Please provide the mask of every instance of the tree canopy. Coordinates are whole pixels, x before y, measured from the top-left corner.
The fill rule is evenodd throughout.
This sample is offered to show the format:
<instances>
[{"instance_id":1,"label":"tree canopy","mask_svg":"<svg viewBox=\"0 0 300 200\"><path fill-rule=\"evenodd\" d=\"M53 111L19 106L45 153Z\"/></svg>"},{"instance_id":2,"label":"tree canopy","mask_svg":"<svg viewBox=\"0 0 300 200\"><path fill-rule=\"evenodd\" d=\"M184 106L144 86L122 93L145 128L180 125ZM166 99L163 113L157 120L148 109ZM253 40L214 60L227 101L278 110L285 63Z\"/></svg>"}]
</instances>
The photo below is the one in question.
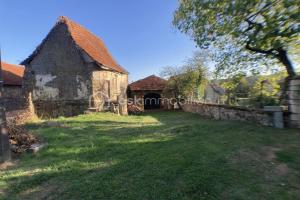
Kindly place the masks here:
<instances>
[{"instance_id":1,"label":"tree canopy","mask_svg":"<svg viewBox=\"0 0 300 200\"><path fill-rule=\"evenodd\" d=\"M176 98L180 96L183 97L188 97L199 98L203 95L205 86L208 80L207 75L208 77L208 70L205 66L205 59L203 53L196 52L192 58L188 59L184 65L177 67L172 67L168 66L163 68L160 75L168 79L168 83L165 92L168 93L173 93L172 95L176 97Z\"/></svg>"},{"instance_id":2,"label":"tree canopy","mask_svg":"<svg viewBox=\"0 0 300 200\"><path fill-rule=\"evenodd\" d=\"M294 67L287 53L292 53L299 56L300 50L300 17L299 13L300 7L300 1L298 0L199 0L181 0L178 9L175 11L173 23L179 30L192 36L200 48L217 47L220 51L217 57L222 58L223 63L222 68L230 68L235 67L231 64L261 59L262 60L270 58L280 62L286 69L290 77L296 75Z\"/></svg>"}]
</instances>

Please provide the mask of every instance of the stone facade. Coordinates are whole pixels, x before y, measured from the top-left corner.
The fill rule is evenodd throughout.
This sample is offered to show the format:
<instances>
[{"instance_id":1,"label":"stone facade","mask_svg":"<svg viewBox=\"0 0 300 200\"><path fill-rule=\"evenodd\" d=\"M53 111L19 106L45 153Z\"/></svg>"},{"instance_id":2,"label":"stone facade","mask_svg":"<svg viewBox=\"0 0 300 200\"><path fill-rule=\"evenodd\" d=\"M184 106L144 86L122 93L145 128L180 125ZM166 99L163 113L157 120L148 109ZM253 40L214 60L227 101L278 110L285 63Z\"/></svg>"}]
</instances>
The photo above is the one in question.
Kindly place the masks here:
<instances>
[{"instance_id":1,"label":"stone facade","mask_svg":"<svg viewBox=\"0 0 300 200\"><path fill-rule=\"evenodd\" d=\"M135 104L138 108L139 106L140 110L144 111L144 109L152 109L167 108L168 104L167 103L164 99L165 98L164 94L164 90L166 86L167 82L167 81L161 78L154 75L152 75L142 79L141 79L130 84L129 83L127 94L128 92L128 96L130 99L130 104Z\"/></svg>"},{"instance_id":2,"label":"stone facade","mask_svg":"<svg viewBox=\"0 0 300 200\"><path fill-rule=\"evenodd\" d=\"M105 99L111 100L109 101L111 102L115 102L120 103L120 113L124 115L125 114L126 116L127 110L127 103L124 101L127 101L127 97L126 92L128 82L128 78L127 74L115 73L116 72L106 71L94 71L92 75L93 103L95 105L89 105L92 107L96 107L100 109L100 110L103 109L103 104L105 103Z\"/></svg>"},{"instance_id":3,"label":"stone facade","mask_svg":"<svg viewBox=\"0 0 300 200\"><path fill-rule=\"evenodd\" d=\"M128 91L128 96L130 99L130 101L140 108L140 110L144 111L145 109L145 96L147 99L147 95L150 94L155 94L159 95L160 100L160 104L159 108L164 109L168 109L168 103L167 98L165 101L164 98L165 98L164 95L163 90L143 90L141 91ZM152 98L154 103L154 96L153 98L149 97L146 101L150 102ZM169 109L171 109L170 107Z\"/></svg>"},{"instance_id":4,"label":"stone facade","mask_svg":"<svg viewBox=\"0 0 300 200\"><path fill-rule=\"evenodd\" d=\"M5 85L3 88L4 92L3 93L2 99L3 105L7 112L18 110L22 110L27 109L28 105L28 100L26 96L24 96L22 88L22 86L13 86Z\"/></svg>"},{"instance_id":5,"label":"stone facade","mask_svg":"<svg viewBox=\"0 0 300 200\"><path fill-rule=\"evenodd\" d=\"M104 89L106 83L112 89L110 95L114 97L122 95L126 100L126 94L125 89L127 86L127 73L101 64L98 62L109 60L108 65L110 65L112 59L109 54L102 41L79 25L63 17L57 23L34 53L22 63L26 65L24 81L27 94L32 93L32 98L35 110L38 116L45 117L71 116L81 114L88 110L92 103L97 92L102 91L105 93ZM125 111L121 114L126 114L126 109L120 109ZM100 48L99 50L95 51L95 48Z\"/></svg>"},{"instance_id":6,"label":"stone facade","mask_svg":"<svg viewBox=\"0 0 300 200\"><path fill-rule=\"evenodd\" d=\"M215 104L195 103L190 103L186 104L182 104L181 106L184 111L194 113L200 114L201 116L220 120L232 120L241 121L259 124L266 126L274 126L273 119L273 113L271 112L266 111L262 110L252 109L222 105Z\"/></svg>"},{"instance_id":7,"label":"stone facade","mask_svg":"<svg viewBox=\"0 0 300 200\"><path fill-rule=\"evenodd\" d=\"M2 105L5 109L7 113L13 111L22 110L27 109L28 105L28 100L26 97L23 92L23 86L22 86L24 71L24 66L19 65L11 64L1 61L1 73L3 81L3 92L1 100L2 100Z\"/></svg>"},{"instance_id":8,"label":"stone facade","mask_svg":"<svg viewBox=\"0 0 300 200\"><path fill-rule=\"evenodd\" d=\"M85 64L79 53L79 52L73 44L71 39L67 32L67 27L62 24L52 30L43 44L43 48L40 51L30 63L26 65L24 81L26 89L31 92L36 114L43 117L56 117L61 115L70 116L82 113L88 108L88 96L92 91L92 87L90 79L92 69L92 66Z\"/></svg>"}]
</instances>

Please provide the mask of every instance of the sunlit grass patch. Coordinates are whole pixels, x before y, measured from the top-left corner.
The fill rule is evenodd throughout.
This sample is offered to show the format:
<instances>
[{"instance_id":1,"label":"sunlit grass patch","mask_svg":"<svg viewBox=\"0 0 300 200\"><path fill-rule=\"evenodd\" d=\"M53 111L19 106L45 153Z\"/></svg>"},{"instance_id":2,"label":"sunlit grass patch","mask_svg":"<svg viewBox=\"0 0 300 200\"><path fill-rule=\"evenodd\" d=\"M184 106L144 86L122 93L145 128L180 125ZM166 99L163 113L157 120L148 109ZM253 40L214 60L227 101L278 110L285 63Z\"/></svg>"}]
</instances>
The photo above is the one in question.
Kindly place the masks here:
<instances>
[{"instance_id":1,"label":"sunlit grass patch","mask_svg":"<svg viewBox=\"0 0 300 200\"><path fill-rule=\"evenodd\" d=\"M299 173L300 135L297 130L282 130L264 127L243 123L202 119L198 115L181 112L153 112L138 116L120 116L109 113L101 113L82 115L76 117L54 119L49 123L45 121L38 122L27 126L30 130L42 138L47 145L43 150L34 155L23 155L17 165L11 168L0 172L0 195L5 199L197 199L201 198L210 199L270 199L299 198Z\"/></svg>"}]
</instances>

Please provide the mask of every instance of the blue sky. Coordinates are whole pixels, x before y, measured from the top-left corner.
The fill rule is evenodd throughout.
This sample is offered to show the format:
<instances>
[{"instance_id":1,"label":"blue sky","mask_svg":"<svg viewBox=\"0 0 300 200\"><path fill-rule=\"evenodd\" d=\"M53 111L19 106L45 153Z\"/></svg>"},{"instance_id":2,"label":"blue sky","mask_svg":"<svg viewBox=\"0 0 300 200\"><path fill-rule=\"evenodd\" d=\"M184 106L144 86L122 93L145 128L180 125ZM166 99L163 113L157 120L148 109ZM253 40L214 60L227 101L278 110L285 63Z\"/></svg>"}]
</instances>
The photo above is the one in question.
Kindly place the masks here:
<instances>
[{"instance_id":1,"label":"blue sky","mask_svg":"<svg viewBox=\"0 0 300 200\"><path fill-rule=\"evenodd\" d=\"M177 0L80 0L0 0L0 40L2 51L2 60L16 64L28 57L43 39L53 26L60 15L64 15L79 23L104 40L105 43L116 60L130 72L130 81L136 80L152 74L159 74L161 67L168 65L178 65L182 64L184 60L191 56L196 49L195 44L190 38L176 30L172 25L172 19L173 13L177 6Z\"/></svg>"}]
</instances>

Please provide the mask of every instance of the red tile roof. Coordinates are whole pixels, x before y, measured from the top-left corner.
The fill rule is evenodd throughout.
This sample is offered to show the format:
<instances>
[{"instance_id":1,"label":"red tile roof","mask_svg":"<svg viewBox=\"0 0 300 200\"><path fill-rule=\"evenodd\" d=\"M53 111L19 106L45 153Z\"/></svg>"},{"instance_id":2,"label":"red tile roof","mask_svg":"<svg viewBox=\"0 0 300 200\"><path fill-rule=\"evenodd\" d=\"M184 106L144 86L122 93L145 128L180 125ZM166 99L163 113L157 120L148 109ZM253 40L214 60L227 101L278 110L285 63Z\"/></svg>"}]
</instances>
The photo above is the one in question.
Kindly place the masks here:
<instances>
[{"instance_id":1,"label":"red tile roof","mask_svg":"<svg viewBox=\"0 0 300 200\"><path fill-rule=\"evenodd\" d=\"M66 25L70 34L76 45L91 57L95 62L101 66L102 65L109 69L122 73L128 73L123 67L118 64L109 52L105 45L103 41L95 35L86 29L82 26L78 24L64 16L61 16L56 24L57 25L62 23ZM29 63L38 52L40 48L39 46L36 51L27 59L22 63L28 63L29 60Z\"/></svg>"},{"instance_id":2,"label":"red tile roof","mask_svg":"<svg viewBox=\"0 0 300 200\"><path fill-rule=\"evenodd\" d=\"M132 90L163 90L165 87L167 82L166 80L154 75L152 75L142 79L141 79L137 81L130 84L129 85L129 89Z\"/></svg>"},{"instance_id":3,"label":"red tile roof","mask_svg":"<svg viewBox=\"0 0 300 200\"><path fill-rule=\"evenodd\" d=\"M4 85L12 85L21 86L22 84L23 77L25 68L23 67L25 66L10 64L3 62L1 62L1 64L2 70L1 70L4 83Z\"/></svg>"}]
</instances>

